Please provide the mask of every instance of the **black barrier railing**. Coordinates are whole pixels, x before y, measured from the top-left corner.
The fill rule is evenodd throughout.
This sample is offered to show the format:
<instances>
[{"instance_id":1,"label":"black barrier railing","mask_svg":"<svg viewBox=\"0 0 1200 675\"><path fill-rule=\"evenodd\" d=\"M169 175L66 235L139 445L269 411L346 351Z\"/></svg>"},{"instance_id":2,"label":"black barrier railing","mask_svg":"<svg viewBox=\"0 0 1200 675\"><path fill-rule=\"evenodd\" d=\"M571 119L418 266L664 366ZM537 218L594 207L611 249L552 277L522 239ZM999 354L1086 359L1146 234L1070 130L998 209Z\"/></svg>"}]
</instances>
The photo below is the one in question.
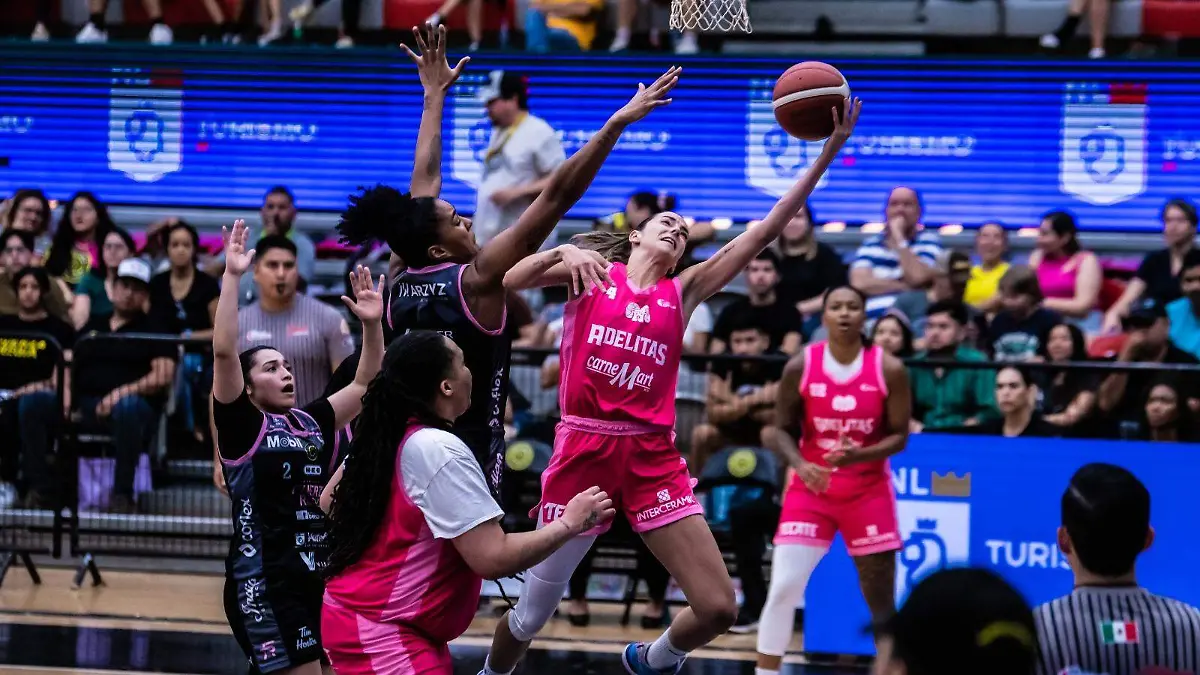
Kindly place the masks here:
<instances>
[{"instance_id":1,"label":"black barrier railing","mask_svg":"<svg viewBox=\"0 0 1200 675\"><path fill-rule=\"evenodd\" d=\"M0 380L0 482L11 487L8 498L0 489L0 584L10 566L19 561L37 578L31 555L62 556L63 548L82 561L75 581L78 586L88 573L100 584L97 555L221 559L227 554L232 528L229 500L212 486L212 452L188 434L207 429L207 402L211 395L211 345L204 341L145 334L87 335L75 342L69 366L61 345L47 334L0 332L0 359L42 358L41 378ZM524 438L553 441L553 426L557 419L557 374L550 369L558 354L552 349L515 349L511 377L514 398L522 400L516 421ZM691 429L706 421L707 373L714 364L734 364L748 359L726 355L688 355L680 374L677 403L680 446L686 453ZM1192 375L1200 366L1171 364L1088 362L1021 364L1031 370L1106 373L1152 371ZM908 360L909 368L983 369L998 370L1008 363ZM31 411L39 400L38 415L23 416L21 404ZM46 362L54 377L44 377ZM778 364L784 357L762 359Z\"/></svg>"}]
</instances>

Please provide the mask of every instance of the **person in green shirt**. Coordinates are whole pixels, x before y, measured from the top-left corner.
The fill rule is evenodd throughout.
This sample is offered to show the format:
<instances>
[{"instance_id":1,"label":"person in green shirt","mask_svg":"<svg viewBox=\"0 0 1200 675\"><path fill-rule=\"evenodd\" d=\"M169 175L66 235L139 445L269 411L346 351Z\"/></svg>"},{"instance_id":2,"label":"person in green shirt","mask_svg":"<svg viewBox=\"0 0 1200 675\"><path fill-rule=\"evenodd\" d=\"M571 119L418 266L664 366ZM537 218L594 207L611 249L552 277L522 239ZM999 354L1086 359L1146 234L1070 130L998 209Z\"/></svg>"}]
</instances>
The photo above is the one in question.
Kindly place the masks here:
<instances>
[{"instance_id":1,"label":"person in green shirt","mask_svg":"<svg viewBox=\"0 0 1200 675\"><path fill-rule=\"evenodd\" d=\"M972 426L999 416L994 397L995 372L989 369L969 368L936 368L913 366L910 377L913 403L913 419L910 426L912 432L947 430L965 426ZM961 302L939 301L928 307L924 333L926 349L916 355L916 359L949 360L968 362L985 362L990 359L982 352L963 345L968 317L966 307Z\"/></svg>"}]
</instances>

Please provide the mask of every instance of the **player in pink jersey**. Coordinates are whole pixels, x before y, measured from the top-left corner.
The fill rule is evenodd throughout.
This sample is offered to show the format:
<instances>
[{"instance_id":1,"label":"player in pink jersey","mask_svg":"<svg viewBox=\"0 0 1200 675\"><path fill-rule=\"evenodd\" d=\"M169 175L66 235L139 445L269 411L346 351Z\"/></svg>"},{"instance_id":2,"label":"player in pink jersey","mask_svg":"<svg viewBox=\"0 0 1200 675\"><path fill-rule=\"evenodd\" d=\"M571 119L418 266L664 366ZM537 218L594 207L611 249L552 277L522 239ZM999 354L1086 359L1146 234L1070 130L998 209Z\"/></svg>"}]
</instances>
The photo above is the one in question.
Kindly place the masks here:
<instances>
[{"instance_id":1,"label":"player in pink jersey","mask_svg":"<svg viewBox=\"0 0 1200 675\"><path fill-rule=\"evenodd\" d=\"M509 576L542 560L565 543L614 515L611 499L597 487L587 488L568 502L559 526L530 533L506 534L498 523L504 512L494 500L472 451L450 431L453 423L471 404L472 378L460 349L452 340L432 331L412 331L391 342L380 371L368 388L348 459L328 483L321 504L329 513L330 554L321 624L322 643L337 675L402 675L435 673L449 675L453 670L447 643L465 632L477 608L482 579Z\"/></svg>"},{"instance_id":2,"label":"player in pink jersey","mask_svg":"<svg viewBox=\"0 0 1200 675\"><path fill-rule=\"evenodd\" d=\"M888 458L905 448L911 414L910 388L904 364L877 346L865 344L866 298L859 290L844 285L827 291L823 300L823 322L829 334L829 341L810 344L786 364L779 386L775 425L767 430L776 451L792 465L775 542L768 599L760 617L756 675L778 672L794 628L794 615L814 568L826 553L836 532L841 532L858 570L861 589L875 621L883 621L894 611L895 553L901 546Z\"/></svg>"},{"instance_id":3,"label":"player in pink jersey","mask_svg":"<svg viewBox=\"0 0 1200 675\"><path fill-rule=\"evenodd\" d=\"M687 654L726 631L737 615L734 591L726 566L694 496L688 469L673 441L675 391L685 325L696 306L721 289L771 243L798 212L851 133L858 118L860 103L846 101L844 116L832 110L836 129L814 163L759 224L741 233L708 260L691 267L676 278L668 278L685 252L689 228L680 215L668 211L651 216L626 234L595 232L577 241L594 252L603 280L589 289L559 261L576 246L567 245L526 259L506 274L505 285L511 289L571 283L570 298L565 309L561 356L560 406L563 417L556 434L554 454L542 480L539 527L550 527L563 512L562 504L580 488L595 484L610 494L650 549L676 580L690 603L653 644L631 643L622 654L626 670L636 675L676 672ZM511 673L533 637L556 610L576 566L604 528L598 526L528 571L518 604L498 624L484 673L488 675Z\"/></svg>"}]
</instances>

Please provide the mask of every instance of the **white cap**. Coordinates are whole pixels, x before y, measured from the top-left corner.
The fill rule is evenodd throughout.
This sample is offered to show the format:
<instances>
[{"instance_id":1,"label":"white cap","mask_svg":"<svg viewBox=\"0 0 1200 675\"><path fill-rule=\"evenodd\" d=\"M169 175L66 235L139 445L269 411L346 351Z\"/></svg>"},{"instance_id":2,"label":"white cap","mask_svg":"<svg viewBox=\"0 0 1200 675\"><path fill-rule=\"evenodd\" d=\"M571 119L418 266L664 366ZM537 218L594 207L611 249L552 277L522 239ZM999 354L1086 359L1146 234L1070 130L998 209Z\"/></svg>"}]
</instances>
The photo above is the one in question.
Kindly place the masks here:
<instances>
[{"instance_id":1,"label":"white cap","mask_svg":"<svg viewBox=\"0 0 1200 675\"><path fill-rule=\"evenodd\" d=\"M125 259L119 264L116 275L118 279L126 278L131 279L135 279L149 285L152 274L149 264L140 258L133 257Z\"/></svg>"}]
</instances>

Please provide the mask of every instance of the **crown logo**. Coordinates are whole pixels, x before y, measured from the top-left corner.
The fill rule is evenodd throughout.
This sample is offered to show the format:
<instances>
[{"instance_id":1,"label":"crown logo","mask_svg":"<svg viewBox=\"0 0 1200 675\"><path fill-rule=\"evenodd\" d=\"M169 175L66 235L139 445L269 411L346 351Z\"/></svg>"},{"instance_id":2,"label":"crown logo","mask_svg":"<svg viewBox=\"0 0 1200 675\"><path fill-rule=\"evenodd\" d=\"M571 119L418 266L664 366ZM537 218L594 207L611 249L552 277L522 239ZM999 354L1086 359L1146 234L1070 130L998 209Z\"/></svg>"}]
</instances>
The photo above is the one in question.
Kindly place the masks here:
<instances>
[{"instance_id":1,"label":"crown logo","mask_svg":"<svg viewBox=\"0 0 1200 675\"><path fill-rule=\"evenodd\" d=\"M918 518L916 522L916 530L932 531L936 531L937 527L937 519L928 518L922 519Z\"/></svg>"},{"instance_id":2,"label":"crown logo","mask_svg":"<svg viewBox=\"0 0 1200 675\"><path fill-rule=\"evenodd\" d=\"M932 494L936 496L965 498L971 496L971 472L965 472L961 479L955 472L948 472L944 474L940 474L935 471L932 475Z\"/></svg>"}]
</instances>

